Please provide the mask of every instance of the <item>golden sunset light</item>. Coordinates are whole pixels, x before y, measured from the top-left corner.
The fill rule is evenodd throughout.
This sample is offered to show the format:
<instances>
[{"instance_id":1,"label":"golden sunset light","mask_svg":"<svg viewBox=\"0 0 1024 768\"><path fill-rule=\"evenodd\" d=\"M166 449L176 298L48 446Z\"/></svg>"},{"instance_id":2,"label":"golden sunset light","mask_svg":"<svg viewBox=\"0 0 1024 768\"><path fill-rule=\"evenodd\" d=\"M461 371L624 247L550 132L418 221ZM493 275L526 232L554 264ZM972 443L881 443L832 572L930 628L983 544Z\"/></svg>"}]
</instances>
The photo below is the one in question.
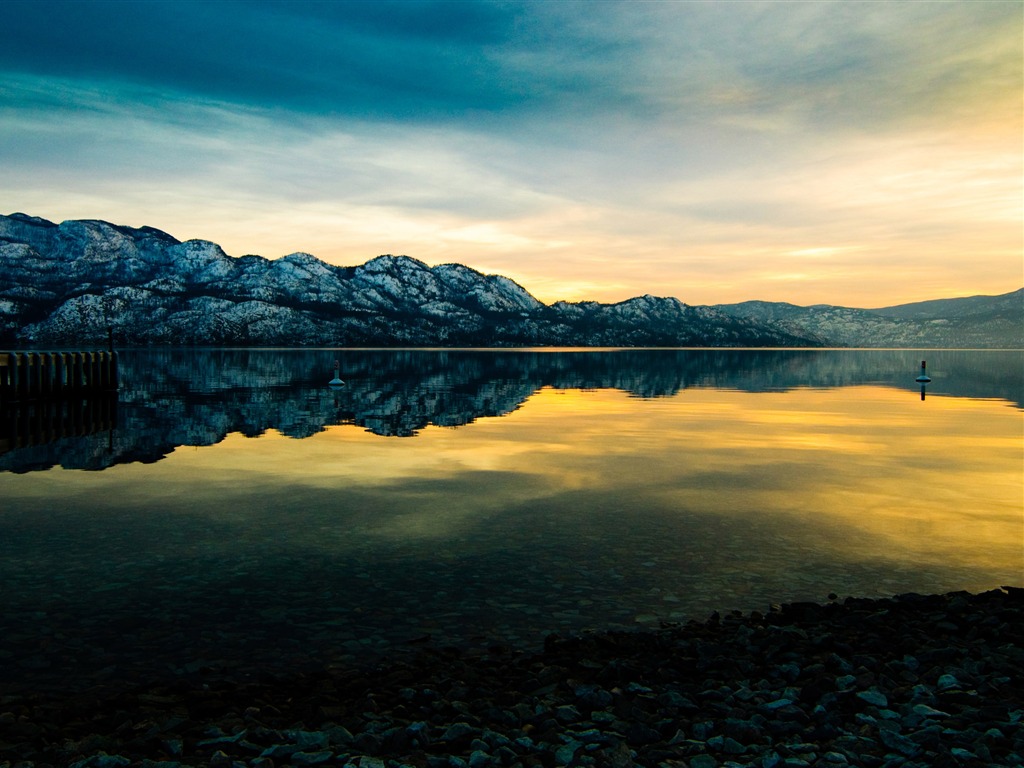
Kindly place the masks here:
<instances>
[{"instance_id":1,"label":"golden sunset light","mask_svg":"<svg viewBox=\"0 0 1024 768\"><path fill-rule=\"evenodd\" d=\"M432 265L454 262L513 278L540 300L620 301L643 294L675 297L691 305L757 300L873 307L946 297L1010 292L1022 285L1022 12L1016 2L983 2L765 3L642 2L478 4L456 32L425 28L421 40L365 28L346 3L308 18L300 7L252 6L239 15L231 4L208 3L201 27L196 5L135 4L123 20L129 29L159 25L173 12L167 39L157 44L128 43L116 61L105 56L102 31L118 4L91 3L93 13L34 24L47 3L20 3L0 47L0 129L4 134L0 196L7 208L51 219L95 218L218 242L230 256L308 252L331 264L353 266L385 253L409 255ZM268 50L304 49L305 67L277 53L258 65L225 42L237 25ZM382 76L374 79L340 51L372 49ZM402 64L410 45L420 64Z\"/></svg>"}]
</instances>

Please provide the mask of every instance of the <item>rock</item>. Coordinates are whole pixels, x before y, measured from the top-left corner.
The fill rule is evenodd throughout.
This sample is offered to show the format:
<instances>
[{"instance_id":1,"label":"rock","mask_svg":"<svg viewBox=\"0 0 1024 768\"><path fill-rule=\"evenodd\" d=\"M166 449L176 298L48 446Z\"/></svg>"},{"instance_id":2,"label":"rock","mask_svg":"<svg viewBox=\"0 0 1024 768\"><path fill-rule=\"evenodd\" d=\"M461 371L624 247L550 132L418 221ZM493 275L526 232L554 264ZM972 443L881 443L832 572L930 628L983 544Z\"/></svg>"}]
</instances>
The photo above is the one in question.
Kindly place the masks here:
<instances>
[{"instance_id":1,"label":"rock","mask_svg":"<svg viewBox=\"0 0 1024 768\"><path fill-rule=\"evenodd\" d=\"M693 712L698 710L698 706L689 698L676 691L668 691L658 696L657 700L660 705L664 707L671 707L682 710L685 712Z\"/></svg>"},{"instance_id":2,"label":"rock","mask_svg":"<svg viewBox=\"0 0 1024 768\"><path fill-rule=\"evenodd\" d=\"M330 733L319 731L295 731L288 734L294 741L297 747L302 751L319 750L324 750L329 746L331 738Z\"/></svg>"},{"instance_id":3,"label":"rock","mask_svg":"<svg viewBox=\"0 0 1024 768\"><path fill-rule=\"evenodd\" d=\"M502 766L508 766L519 759L517 753L508 746L502 746L493 751L493 756Z\"/></svg>"},{"instance_id":4,"label":"rock","mask_svg":"<svg viewBox=\"0 0 1024 768\"><path fill-rule=\"evenodd\" d=\"M627 742L632 746L640 746L650 744L661 740L661 736L660 732L641 722L634 722L629 725L626 735Z\"/></svg>"},{"instance_id":5,"label":"rock","mask_svg":"<svg viewBox=\"0 0 1024 768\"><path fill-rule=\"evenodd\" d=\"M318 765L329 760L333 757L334 753L329 750L322 750L315 752L299 751L292 754L289 761L294 765L299 766L305 766Z\"/></svg>"},{"instance_id":6,"label":"rock","mask_svg":"<svg viewBox=\"0 0 1024 768\"><path fill-rule=\"evenodd\" d=\"M864 691L856 693L857 698L871 705L880 708L888 707L888 699L884 694L875 689Z\"/></svg>"},{"instance_id":7,"label":"rock","mask_svg":"<svg viewBox=\"0 0 1024 768\"><path fill-rule=\"evenodd\" d=\"M847 674L839 677L836 680L836 686L839 691L850 691L856 684L857 680L855 676Z\"/></svg>"},{"instance_id":8,"label":"rock","mask_svg":"<svg viewBox=\"0 0 1024 768\"><path fill-rule=\"evenodd\" d=\"M949 713L934 708L925 704L917 704L912 707L912 711L916 714L926 718L949 717Z\"/></svg>"},{"instance_id":9,"label":"rock","mask_svg":"<svg viewBox=\"0 0 1024 768\"><path fill-rule=\"evenodd\" d=\"M571 705L563 705L556 708L554 713L557 720L562 723L572 723L580 721L582 719L582 715L576 707Z\"/></svg>"},{"instance_id":10,"label":"rock","mask_svg":"<svg viewBox=\"0 0 1024 768\"><path fill-rule=\"evenodd\" d=\"M879 737L883 744L887 747L894 750L907 757L915 757L922 751L920 746L910 739L895 731L885 730L879 730Z\"/></svg>"},{"instance_id":11,"label":"rock","mask_svg":"<svg viewBox=\"0 0 1024 768\"><path fill-rule=\"evenodd\" d=\"M443 741L450 742L458 741L469 738L477 733L477 729L464 722L456 722L447 728L442 738Z\"/></svg>"},{"instance_id":12,"label":"rock","mask_svg":"<svg viewBox=\"0 0 1024 768\"><path fill-rule=\"evenodd\" d=\"M787 680L791 682L796 680L802 671L799 665L793 662L780 665L777 669L779 674Z\"/></svg>"},{"instance_id":13,"label":"rock","mask_svg":"<svg viewBox=\"0 0 1024 768\"><path fill-rule=\"evenodd\" d=\"M245 737L247 731L243 730L236 734L231 736L221 736L197 742L197 747L207 747L211 746L220 747L229 745L233 745Z\"/></svg>"},{"instance_id":14,"label":"rock","mask_svg":"<svg viewBox=\"0 0 1024 768\"><path fill-rule=\"evenodd\" d=\"M176 768L197 765L231 768L335 765L356 768L609 768L719 766L844 768L954 768L955 764L1018 765L1023 747L1024 700L1014 683L1024 672L1020 615L998 596L962 598L971 634L961 639L940 629L930 645L928 629L944 613L942 596L891 602L883 613L875 601L854 601L818 609L800 607L801 632L777 632L771 622L796 620L782 614L720 615L717 622L665 628L555 637L543 652L521 654L489 647L478 654L428 649L416 664L397 661L367 669L339 667L339 671L257 683L204 671L201 682L182 681L129 694L106 694L101 681L87 698L3 695L0 707L0 744L17 746L17 765L119 766L121 758L141 768ZM800 673L794 681L778 671L798 656ZM918 665L917 680L907 680L908 657ZM831 678L843 667L830 653L849 668L848 680ZM30 751L36 743L51 751L42 757ZM978 601L992 601L988 620ZM911 639L915 656L904 655Z\"/></svg>"},{"instance_id":15,"label":"rock","mask_svg":"<svg viewBox=\"0 0 1024 768\"><path fill-rule=\"evenodd\" d=\"M744 744L754 744L761 741L764 737L764 732L762 727L752 720L743 720L736 718L728 718L722 721L721 726L725 735L732 737ZM760 721L765 719L757 716Z\"/></svg>"},{"instance_id":16,"label":"rock","mask_svg":"<svg viewBox=\"0 0 1024 768\"><path fill-rule=\"evenodd\" d=\"M941 692L953 690L961 688L961 685L958 679L952 674L943 674L938 678L937 685L937 689Z\"/></svg>"},{"instance_id":17,"label":"rock","mask_svg":"<svg viewBox=\"0 0 1024 768\"><path fill-rule=\"evenodd\" d=\"M1002 743L1006 741L1006 735L997 727L994 726L986 730L983 736L983 740L990 745Z\"/></svg>"},{"instance_id":18,"label":"rock","mask_svg":"<svg viewBox=\"0 0 1024 768\"><path fill-rule=\"evenodd\" d=\"M406 727L405 732L408 742L412 745L418 747L426 747L430 742L430 737L429 735L430 727L427 722L420 721L412 723Z\"/></svg>"},{"instance_id":19,"label":"rock","mask_svg":"<svg viewBox=\"0 0 1024 768\"><path fill-rule=\"evenodd\" d=\"M574 692L576 697L586 706L599 709L609 706L613 700L612 694L598 686L588 684L577 686Z\"/></svg>"},{"instance_id":20,"label":"rock","mask_svg":"<svg viewBox=\"0 0 1024 768\"><path fill-rule=\"evenodd\" d=\"M274 759L288 758L299 749L293 744L277 744L266 748L260 753L259 757Z\"/></svg>"},{"instance_id":21,"label":"rock","mask_svg":"<svg viewBox=\"0 0 1024 768\"><path fill-rule=\"evenodd\" d=\"M329 737L328 746L349 746L354 740L354 736L349 730L341 726L333 726L326 731Z\"/></svg>"},{"instance_id":22,"label":"rock","mask_svg":"<svg viewBox=\"0 0 1024 768\"><path fill-rule=\"evenodd\" d=\"M565 766L569 764L573 759L577 751L584 746L582 742L572 739L555 751L555 757L559 764Z\"/></svg>"},{"instance_id":23,"label":"rock","mask_svg":"<svg viewBox=\"0 0 1024 768\"><path fill-rule=\"evenodd\" d=\"M768 713L773 713L777 711L794 705L794 701L786 698L779 698L766 703L759 706L759 709Z\"/></svg>"},{"instance_id":24,"label":"rock","mask_svg":"<svg viewBox=\"0 0 1024 768\"><path fill-rule=\"evenodd\" d=\"M625 743L619 743L614 746L606 748L596 753L599 764L611 768L635 768L636 764L633 758L634 754Z\"/></svg>"},{"instance_id":25,"label":"rock","mask_svg":"<svg viewBox=\"0 0 1024 768\"><path fill-rule=\"evenodd\" d=\"M747 748L745 745L730 737L725 737L722 747L722 751L726 754L731 755L739 755L747 752Z\"/></svg>"},{"instance_id":26,"label":"rock","mask_svg":"<svg viewBox=\"0 0 1024 768\"><path fill-rule=\"evenodd\" d=\"M706 740L711 734L715 725L713 721L698 721L691 724L691 731L693 738L700 740Z\"/></svg>"}]
</instances>

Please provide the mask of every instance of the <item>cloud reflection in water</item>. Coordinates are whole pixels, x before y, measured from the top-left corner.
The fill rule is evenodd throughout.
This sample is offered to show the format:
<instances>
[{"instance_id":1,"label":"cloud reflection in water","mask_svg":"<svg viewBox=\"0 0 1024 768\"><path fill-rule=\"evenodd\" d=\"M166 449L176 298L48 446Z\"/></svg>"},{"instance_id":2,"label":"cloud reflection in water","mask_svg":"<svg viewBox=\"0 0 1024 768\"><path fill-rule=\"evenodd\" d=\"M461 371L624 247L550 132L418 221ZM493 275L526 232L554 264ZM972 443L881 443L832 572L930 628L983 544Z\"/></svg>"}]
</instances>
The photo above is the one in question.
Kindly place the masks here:
<instances>
[{"instance_id":1,"label":"cloud reflection in water","mask_svg":"<svg viewBox=\"0 0 1024 768\"><path fill-rule=\"evenodd\" d=\"M808 557L824 560L887 560L937 565L951 562L1011 574L1020 561L1021 485L1019 420L1004 407L964 399L932 398L925 413L914 412L904 391L861 387L839 390L756 394L694 389L673 398L638 401L619 392L540 390L523 408L500 419L484 419L465 429L427 427L412 441L387 441L352 426L332 427L308 440L294 441L271 431L257 440L234 435L214 447L180 448L157 466L130 469L136 489L152 474L154 497L188 497L190 513L243 520L256 516L270 530L297 518L321 523L280 530L282 546L324 547L322 525L349 527L377 542L453 541L474 552L501 548L531 535L514 524L525 514L555 517L570 526L592 526L621 516L754 518L792 537L809 540ZM329 545L335 551L354 545L347 535ZM564 530L567 542L580 532Z\"/></svg>"},{"instance_id":2,"label":"cloud reflection in water","mask_svg":"<svg viewBox=\"0 0 1024 768\"><path fill-rule=\"evenodd\" d=\"M501 363L504 378L528 393L517 407L478 414L467 427L422 426L412 438L383 437L350 420L307 430L303 440L255 422L245 403L263 401L301 426L268 390L208 388L199 404L185 402L189 428L211 445L173 447L159 462L116 464L98 473L61 469L0 475L0 578L6 586L0 630L29 638L63 633L98 649L96 665L106 666L104 628L131 615L167 641L151 643L165 666L196 652L179 634L220 637L221 652L272 661L294 647L321 660L428 634L458 641L484 634L531 645L547 631L702 618L714 609L763 609L771 602L917 591L979 590L1019 582L1024 569L1020 409L1003 399L935 394L922 403L913 387L856 383L828 388L742 389L627 377L635 389L592 387L601 377L565 371L579 386L527 385ZM222 414L220 424L245 423L221 438L196 430L207 413ZM465 387L450 381L441 387L447 398L470 397ZM834 353L812 353L816 365L826 365Z\"/></svg>"}]
</instances>

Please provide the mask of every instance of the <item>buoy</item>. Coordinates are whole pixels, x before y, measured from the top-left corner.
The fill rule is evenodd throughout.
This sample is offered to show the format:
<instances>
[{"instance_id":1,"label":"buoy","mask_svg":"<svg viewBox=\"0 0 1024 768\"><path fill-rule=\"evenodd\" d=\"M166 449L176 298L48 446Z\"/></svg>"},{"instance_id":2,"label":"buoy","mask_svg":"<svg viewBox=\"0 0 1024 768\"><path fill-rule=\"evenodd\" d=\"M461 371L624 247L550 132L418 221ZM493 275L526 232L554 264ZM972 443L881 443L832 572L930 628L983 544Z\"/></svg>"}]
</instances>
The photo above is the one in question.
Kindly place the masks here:
<instances>
[{"instance_id":1,"label":"buoy","mask_svg":"<svg viewBox=\"0 0 1024 768\"><path fill-rule=\"evenodd\" d=\"M333 379L329 381L329 386L335 387L344 386L345 382L340 379L340 362L337 360L335 360L335 375Z\"/></svg>"},{"instance_id":2,"label":"buoy","mask_svg":"<svg viewBox=\"0 0 1024 768\"><path fill-rule=\"evenodd\" d=\"M916 382L921 383L927 383L931 381L931 379L926 373L926 361L921 360L921 372L919 376L915 379Z\"/></svg>"}]
</instances>

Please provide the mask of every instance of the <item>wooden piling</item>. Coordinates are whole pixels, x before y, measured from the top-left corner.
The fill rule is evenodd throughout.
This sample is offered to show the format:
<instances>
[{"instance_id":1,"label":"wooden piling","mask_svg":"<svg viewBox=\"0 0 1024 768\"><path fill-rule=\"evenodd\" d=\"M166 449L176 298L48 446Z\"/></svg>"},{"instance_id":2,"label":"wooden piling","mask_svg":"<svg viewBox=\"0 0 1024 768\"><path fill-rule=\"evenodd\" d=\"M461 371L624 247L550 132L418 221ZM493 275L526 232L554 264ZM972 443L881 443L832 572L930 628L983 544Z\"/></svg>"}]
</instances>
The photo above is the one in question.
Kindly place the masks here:
<instances>
[{"instance_id":1,"label":"wooden piling","mask_svg":"<svg viewBox=\"0 0 1024 768\"><path fill-rule=\"evenodd\" d=\"M48 353L24 352L0 352L0 404L77 396L87 396L118 391L119 383L117 353L105 351L93 352L70 352Z\"/></svg>"}]
</instances>

